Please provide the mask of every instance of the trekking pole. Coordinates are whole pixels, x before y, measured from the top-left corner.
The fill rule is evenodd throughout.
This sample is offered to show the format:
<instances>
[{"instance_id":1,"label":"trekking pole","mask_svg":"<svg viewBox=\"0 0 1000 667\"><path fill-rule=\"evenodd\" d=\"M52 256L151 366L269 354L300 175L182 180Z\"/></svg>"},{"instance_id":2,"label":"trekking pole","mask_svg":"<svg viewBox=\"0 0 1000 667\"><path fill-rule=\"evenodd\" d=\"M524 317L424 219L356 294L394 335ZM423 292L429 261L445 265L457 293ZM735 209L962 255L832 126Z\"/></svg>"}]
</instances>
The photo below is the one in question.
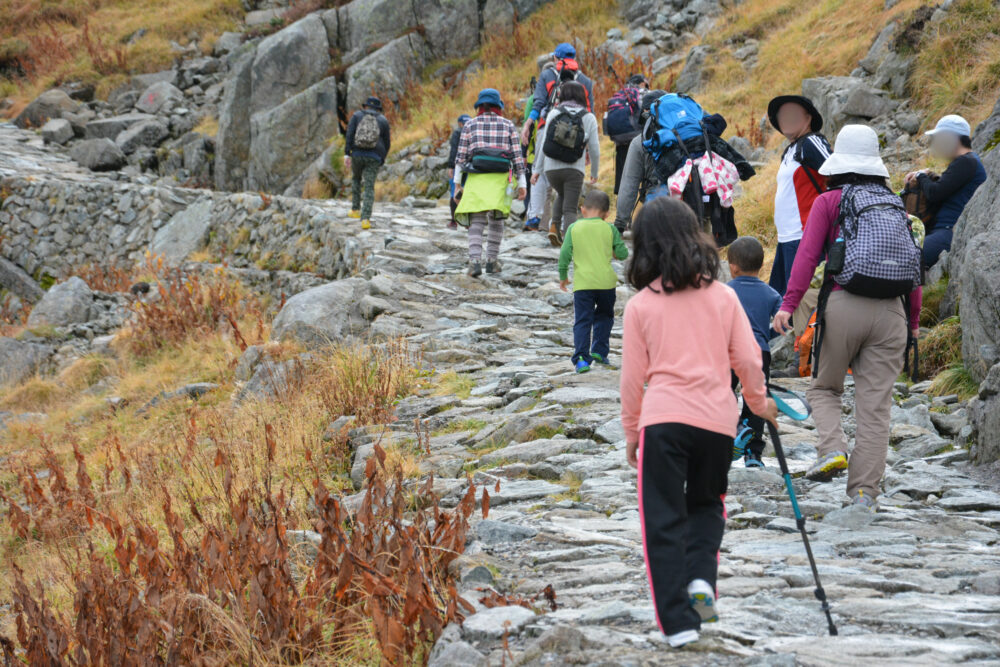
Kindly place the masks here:
<instances>
[{"instance_id":1,"label":"trekking pole","mask_svg":"<svg viewBox=\"0 0 1000 667\"><path fill-rule=\"evenodd\" d=\"M800 510L785 456L776 427L773 423L767 422L768 428L794 513L796 523L802 538L816 586L814 593L816 598L821 602L821 608L826 617L830 636L839 635L831 614L831 608L821 583L817 567L807 534L806 527L806 521ZM802 421L808 418L812 412L811 407L805 399L784 388L768 384L768 393L775 402L780 411L796 421ZM787 398L793 398L801 402L805 408L805 412L800 412L791 407L786 401L776 394L777 391Z\"/></svg>"}]
</instances>

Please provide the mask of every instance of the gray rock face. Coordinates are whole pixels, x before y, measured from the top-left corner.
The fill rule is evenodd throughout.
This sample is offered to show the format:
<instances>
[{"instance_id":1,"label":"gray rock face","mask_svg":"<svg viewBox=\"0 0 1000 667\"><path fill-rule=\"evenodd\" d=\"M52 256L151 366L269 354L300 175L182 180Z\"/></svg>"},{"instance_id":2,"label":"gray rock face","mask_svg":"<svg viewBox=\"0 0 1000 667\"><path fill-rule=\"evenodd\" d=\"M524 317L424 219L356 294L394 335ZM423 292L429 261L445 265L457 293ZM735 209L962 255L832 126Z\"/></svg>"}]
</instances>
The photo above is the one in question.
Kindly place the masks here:
<instances>
[{"instance_id":1,"label":"gray rock face","mask_svg":"<svg viewBox=\"0 0 1000 667\"><path fill-rule=\"evenodd\" d=\"M29 303L34 303L42 298L45 292L25 271L15 264L4 258L0 257L0 285L19 298Z\"/></svg>"},{"instance_id":2,"label":"gray rock face","mask_svg":"<svg viewBox=\"0 0 1000 667\"><path fill-rule=\"evenodd\" d=\"M34 375L45 360L54 352L50 347L16 340L12 338L0 337L0 387L8 387L17 385Z\"/></svg>"},{"instance_id":3,"label":"gray rock face","mask_svg":"<svg viewBox=\"0 0 1000 667\"><path fill-rule=\"evenodd\" d=\"M61 117L62 113L75 111L81 106L65 92L59 89L53 89L43 93L29 104L14 120L14 124L21 128L40 128L50 119Z\"/></svg>"},{"instance_id":4,"label":"gray rock face","mask_svg":"<svg viewBox=\"0 0 1000 667\"><path fill-rule=\"evenodd\" d=\"M106 138L88 139L73 145L70 151L71 157L82 166L95 171L110 171L118 169L124 165L126 161L124 153L114 142Z\"/></svg>"},{"instance_id":5,"label":"gray rock face","mask_svg":"<svg viewBox=\"0 0 1000 667\"><path fill-rule=\"evenodd\" d=\"M847 124L873 118L891 110L895 104L882 93L858 78L839 76L829 76L803 80L802 86L803 94L813 100L824 119L824 132L832 138L840 128Z\"/></svg>"},{"instance_id":6,"label":"gray rock face","mask_svg":"<svg viewBox=\"0 0 1000 667\"><path fill-rule=\"evenodd\" d=\"M962 346L963 357L966 366L976 379L982 380L994 360L989 348L997 349L1000 345L1000 311L997 307L1000 297L1000 245L1000 218L996 215L1000 202L1000 151L993 149L984 158L988 179L979 188L965 209L957 225L949 258L951 273L950 289L954 289L959 296L963 335Z\"/></svg>"},{"instance_id":7,"label":"gray rock face","mask_svg":"<svg viewBox=\"0 0 1000 667\"><path fill-rule=\"evenodd\" d=\"M351 66L345 74L348 90L346 103L349 110L357 110L373 90L377 90L384 101L397 101L406 88L407 83L417 77L431 59L431 53L425 40L418 33L412 33L393 40L380 49Z\"/></svg>"},{"instance_id":8,"label":"gray rock face","mask_svg":"<svg viewBox=\"0 0 1000 667\"><path fill-rule=\"evenodd\" d=\"M463 636L470 641L485 639L495 639L501 637L505 634L516 635L531 621L536 618L535 613L529 609L516 605L501 606L483 610L467 618L463 624Z\"/></svg>"},{"instance_id":9,"label":"gray rock face","mask_svg":"<svg viewBox=\"0 0 1000 667\"><path fill-rule=\"evenodd\" d=\"M162 256L165 262L171 265L180 264L193 252L205 246L212 221L211 213L213 205L213 200L206 198L195 203L174 215L169 222L157 231L150 245L150 252L155 256Z\"/></svg>"},{"instance_id":10,"label":"gray rock face","mask_svg":"<svg viewBox=\"0 0 1000 667\"><path fill-rule=\"evenodd\" d=\"M358 311L358 305L368 288L365 280L351 278L333 282L306 290L289 299L273 321L271 335L274 340L296 339L307 346L321 347L340 342L348 336L361 330L365 321Z\"/></svg>"},{"instance_id":11,"label":"gray rock face","mask_svg":"<svg viewBox=\"0 0 1000 667\"><path fill-rule=\"evenodd\" d=\"M698 91L702 84L703 80L703 71L705 64L711 53L711 47L700 45L692 48L688 54L684 67L679 75L674 87L676 92L685 93L693 93Z\"/></svg>"},{"instance_id":12,"label":"gray rock face","mask_svg":"<svg viewBox=\"0 0 1000 667\"><path fill-rule=\"evenodd\" d=\"M972 139L973 149L982 156L986 152L1000 143L1000 99L999 97L990 115L975 128Z\"/></svg>"},{"instance_id":13,"label":"gray rock face","mask_svg":"<svg viewBox=\"0 0 1000 667\"><path fill-rule=\"evenodd\" d=\"M77 323L83 323L89 320L94 299L93 293L87 284L81 278L74 276L63 282L58 283L50 288L32 310L27 321L29 327L47 326L62 327Z\"/></svg>"},{"instance_id":14,"label":"gray rock face","mask_svg":"<svg viewBox=\"0 0 1000 667\"><path fill-rule=\"evenodd\" d=\"M283 191L325 148L329 139L338 133L337 114L337 81L332 76L308 88L275 108L255 114L251 121L251 149L248 182L248 189L275 192Z\"/></svg>"},{"instance_id":15,"label":"gray rock face","mask_svg":"<svg viewBox=\"0 0 1000 667\"><path fill-rule=\"evenodd\" d=\"M330 59L326 29L321 18L315 14L311 14L261 41L257 48L256 55L252 68L252 95L249 100L250 114L276 107L321 79L329 67Z\"/></svg>"},{"instance_id":16,"label":"gray rock face","mask_svg":"<svg viewBox=\"0 0 1000 667\"><path fill-rule=\"evenodd\" d=\"M449 643L433 656L428 663L429 667L476 667L487 664L486 658L467 642L460 641Z\"/></svg>"},{"instance_id":17,"label":"gray rock face","mask_svg":"<svg viewBox=\"0 0 1000 667\"><path fill-rule=\"evenodd\" d=\"M976 444L973 450L973 457L979 463L991 463L1000 459L1000 362L991 367L980 387L979 397L970 402L969 409L970 422L973 428Z\"/></svg>"},{"instance_id":18,"label":"gray rock face","mask_svg":"<svg viewBox=\"0 0 1000 667\"><path fill-rule=\"evenodd\" d=\"M48 120L41 128L41 135L46 142L61 145L73 138L74 134L73 128L70 122L62 118Z\"/></svg>"},{"instance_id":19,"label":"gray rock face","mask_svg":"<svg viewBox=\"0 0 1000 667\"><path fill-rule=\"evenodd\" d=\"M124 154L128 155L143 147L156 147L169 136L169 129L159 120L151 119L136 124L125 130L116 137L115 142Z\"/></svg>"},{"instance_id":20,"label":"gray rock face","mask_svg":"<svg viewBox=\"0 0 1000 667\"><path fill-rule=\"evenodd\" d=\"M136 109L140 112L151 114L155 114L168 111L177 103L184 99L184 95L181 90L168 81L159 81L146 88L141 94L135 105Z\"/></svg>"},{"instance_id":21,"label":"gray rock face","mask_svg":"<svg viewBox=\"0 0 1000 667\"><path fill-rule=\"evenodd\" d=\"M246 176L246 166L250 157L250 106L248 102L252 94L252 72L256 51L251 46L245 53L241 53L231 67L230 74L219 108L219 128L216 140L216 156L214 172L216 187L222 190L242 190Z\"/></svg>"},{"instance_id":22,"label":"gray rock face","mask_svg":"<svg viewBox=\"0 0 1000 667\"><path fill-rule=\"evenodd\" d=\"M529 526L523 526L507 522L489 519L485 519L476 524L476 534L480 540L489 545L503 544L528 539L538 534L537 529Z\"/></svg>"}]
</instances>

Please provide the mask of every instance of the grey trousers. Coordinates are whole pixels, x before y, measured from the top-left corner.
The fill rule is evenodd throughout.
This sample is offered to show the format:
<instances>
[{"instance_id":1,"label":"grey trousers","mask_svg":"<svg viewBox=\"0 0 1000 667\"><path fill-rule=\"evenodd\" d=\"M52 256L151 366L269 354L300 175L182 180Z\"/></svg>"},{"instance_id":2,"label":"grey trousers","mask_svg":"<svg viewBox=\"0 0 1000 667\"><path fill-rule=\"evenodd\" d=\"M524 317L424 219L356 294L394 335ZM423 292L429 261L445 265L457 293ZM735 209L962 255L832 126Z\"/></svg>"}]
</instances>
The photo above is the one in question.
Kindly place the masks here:
<instances>
[{"instance_id":1,"label":"grey trousers","mask_svg":"<svg viewBox=\"0 0 1000 667\"><path fill-rule=\"evenodd\" d=\"M552 211L552 224L565 233L568 226L577 220L579 213L579 204L584 182L584 174L576 169L566 168L546 171L545 175L551 186L557 194Z\"/></svg>"},{"instance_id":2,"label":"grey trousers","mask_svg":"<svg viewBox=\"0 0 1000 667\"><path fill-rule=\"evenodd\" d=\"M492 211L469 213L469 256L471 261L481 261L483 253L483 242L484 230L486 234L486 257L488 261L497 259L504 231L504 218L498 216L498 212Z\"/></svg>"},{"instance_id":3,"label":"grey trousers","mask_svg":"<svg viewBox=\"0 0 1000 667\"><path fill-rule=\"evenodd\" d=\"M844 291L834 291L827 302L825 318L826 323L816 376L806 394L811 404L819 438L818 449L820 457L835 451L847 452L847 441L841 423L844 383L848 368L852 370L855 386L856 435L854 448L849 458L847 490L849 496L854 497L859 490L874 498L879 494L879 485L885 469L890 429L890 414L893 386L902 370L907 341L908 320L900 299L875 299L854 295Z\"/></svg>"}]
</instances>

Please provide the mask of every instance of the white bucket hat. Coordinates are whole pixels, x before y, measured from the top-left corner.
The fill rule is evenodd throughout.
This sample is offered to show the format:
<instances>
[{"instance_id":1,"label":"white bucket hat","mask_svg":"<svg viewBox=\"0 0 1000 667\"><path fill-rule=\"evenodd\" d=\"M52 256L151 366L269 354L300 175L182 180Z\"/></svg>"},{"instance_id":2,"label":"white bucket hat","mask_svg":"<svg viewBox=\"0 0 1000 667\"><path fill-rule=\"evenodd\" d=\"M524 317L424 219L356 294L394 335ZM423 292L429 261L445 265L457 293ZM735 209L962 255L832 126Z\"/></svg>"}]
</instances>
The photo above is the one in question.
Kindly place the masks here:
<instances>
[{"instance_id":1,"label":"white bucket hat","mask_svg":"<svg viewBox=\"0 0 1000 667\"><path fill-rule=\"evenodd\" d=\"M820 174L830 176L851 173L888 178L889 173L880 156L878 136L873 129L864 125L845 125L836 136L834 151L819 169Z\"/></svg>"}]
</instances>

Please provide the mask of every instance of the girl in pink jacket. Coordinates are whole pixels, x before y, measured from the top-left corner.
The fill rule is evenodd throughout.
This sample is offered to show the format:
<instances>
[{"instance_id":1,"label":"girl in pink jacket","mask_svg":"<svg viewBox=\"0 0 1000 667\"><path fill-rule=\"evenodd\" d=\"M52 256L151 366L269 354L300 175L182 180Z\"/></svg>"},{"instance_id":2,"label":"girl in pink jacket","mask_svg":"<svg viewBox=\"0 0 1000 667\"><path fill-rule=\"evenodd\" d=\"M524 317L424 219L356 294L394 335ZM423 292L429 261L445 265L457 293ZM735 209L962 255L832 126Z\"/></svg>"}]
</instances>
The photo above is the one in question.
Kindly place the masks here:
<instances>
[{"instance_id":1,"label":"girl in pink jacket","mask_svg":"<svg viewBox=\"0 0 1000 667\"><path fill-rule=\"evenodd\" d=\"M714 607L719 550L725 525L724 500L737 420L737 401L731 389L731 368L742 381L744 399L755 413L773 422L778 412L773 401L767 398L760 348L734 291L716 280L720 262L713 240L704 233L687 204L668 198L658 198L643 208L634 225L634 255L626 279L638 293L630 299L625 309L621 392L622 414L629 464L638 468L638 495L646 566L658 624L675 648L697 640L701 622L718 620Z\"/></svg>"}]
</instances>

